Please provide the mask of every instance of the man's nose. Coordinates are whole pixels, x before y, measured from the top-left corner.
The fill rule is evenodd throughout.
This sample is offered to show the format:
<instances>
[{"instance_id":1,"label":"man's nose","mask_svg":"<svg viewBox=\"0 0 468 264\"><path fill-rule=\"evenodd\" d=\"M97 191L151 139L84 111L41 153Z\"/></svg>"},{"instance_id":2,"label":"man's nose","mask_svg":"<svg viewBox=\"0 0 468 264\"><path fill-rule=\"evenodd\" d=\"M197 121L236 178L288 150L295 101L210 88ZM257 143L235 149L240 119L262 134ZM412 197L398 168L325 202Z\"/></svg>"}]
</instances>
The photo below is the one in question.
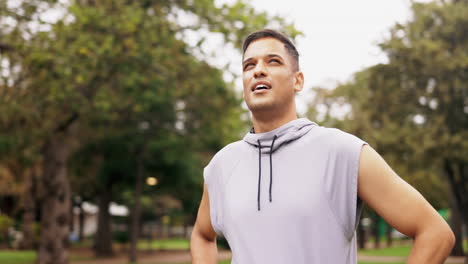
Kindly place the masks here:
<instances>
[{"instance_id":1,"label":"man's nose","mask_svg":"<svg viewBox=\"0 0 468 264\"><path fill-rule=\"evenodd\" d=\"M254 78L261 78L267 76L267 71L264 64L262 62L258 62L260 63L257 63L255 68L254 71Z\"/></svg>"}]
</instances>

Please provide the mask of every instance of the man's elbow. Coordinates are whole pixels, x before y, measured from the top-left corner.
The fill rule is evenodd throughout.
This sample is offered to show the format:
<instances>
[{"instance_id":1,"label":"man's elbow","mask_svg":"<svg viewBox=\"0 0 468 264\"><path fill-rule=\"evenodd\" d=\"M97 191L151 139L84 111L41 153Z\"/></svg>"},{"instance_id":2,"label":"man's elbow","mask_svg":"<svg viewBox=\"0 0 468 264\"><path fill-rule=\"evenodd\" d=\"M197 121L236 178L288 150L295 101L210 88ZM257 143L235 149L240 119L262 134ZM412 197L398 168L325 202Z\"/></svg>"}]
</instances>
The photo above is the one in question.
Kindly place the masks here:
<instances>
[{"instance_id":1,"label":"man's elbow","mask_svg":"<svg viewBox=\"0 0 468 264\"><path fill-rule=\"evenodd\" d=\"M213 233L213 235L207 235L205 231L204 233L201 228L196 224L195 223L193 230L192 229L191 239L192 243L194 241L202 241L207 243L212 242L216 242L216 237Z\"/></svg>"},{"instance_id":2,"label":"man's elbow","mask_svg":"<svg viewBox=\"0 0 468 264\"><path fill-rule=\"evenodd\" d=\"M425 237L431 241L435 245L437 244L440 249L445 249L449 252L452 250L455 244L455 236L452 230L447 223L443 220L437 224L427 227L426 231L425 233L430 235L426 236Z\"/></svg>"},{"instance_id":3,"label":"man's elbow","mask_svg":"<svg viewBox=\"0 0 468 264\"><path fill-rule=\"evenodd\" d=\"M453 248L455 244L455 240L456 240L455 236L452 230L445 220L442 220L442 222L439 226L439 227L437 231L437 240L439 240L451 251Z\"/></svg>"},{"instance_id":4,"label":"man's elbow","mask_svg":"<svg viewBox=\"0 0 468 264\"><path fill-rule=\"evenodd\" d=\"M443 235L442 235L448 248L450 249L450 251L452 250L455 244L456 240L455 236L453 232L449 226L447 225L446 224L446 229L443 233Z\"/></svg>"},{"instance_id":5,"label":"man's elbow","mask_svg":"<svg viewBox=\"0 0 468 264\"><path fill-rule=\"evenodd\" d=\"M208 236L201 231L199 226L195 225L194 229L193 229L191 237L190 248L192 259L192 263L204 263L202 264L211 263L217 263L217 252L216 237L213 238Z\"/></svg>"},{"instance_id":6,"label":"man's elbow","mask_svg":"<svg viewBox=\"0 0 468 264\"><path fill-rule=\"evenodd\" d=\"M191 236L191 244L203 238L203 237L197 226L198 225L194 225L194 228L192 229Z\"/></svg>"}]
</instances>

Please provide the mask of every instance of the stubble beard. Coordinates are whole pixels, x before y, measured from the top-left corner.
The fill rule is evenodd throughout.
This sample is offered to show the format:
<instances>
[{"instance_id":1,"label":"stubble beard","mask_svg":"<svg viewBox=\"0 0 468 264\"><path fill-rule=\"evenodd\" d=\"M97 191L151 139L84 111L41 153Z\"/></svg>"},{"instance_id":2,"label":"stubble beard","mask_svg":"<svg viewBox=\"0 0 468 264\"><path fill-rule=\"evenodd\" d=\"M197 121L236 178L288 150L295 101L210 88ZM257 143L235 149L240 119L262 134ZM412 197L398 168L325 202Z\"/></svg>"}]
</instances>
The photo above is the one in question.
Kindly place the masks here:
<instances>
[{"instance_id":1,"label":"stubble beard","mask_svg":"<svg viewBox=\"0 0 468 264\"><path fill-rule=\"evenodd\" d=\"M258 102L249 102L251 103L246 102L247 105L249 109L254 116L256 115L269 116L273 117L274 115L287 111L287 109L290 105L291 104L290 100L294 100L294 95L293 98L284 99L280 101L278 100L270 100Z\"/></svg>"}]
</instances>

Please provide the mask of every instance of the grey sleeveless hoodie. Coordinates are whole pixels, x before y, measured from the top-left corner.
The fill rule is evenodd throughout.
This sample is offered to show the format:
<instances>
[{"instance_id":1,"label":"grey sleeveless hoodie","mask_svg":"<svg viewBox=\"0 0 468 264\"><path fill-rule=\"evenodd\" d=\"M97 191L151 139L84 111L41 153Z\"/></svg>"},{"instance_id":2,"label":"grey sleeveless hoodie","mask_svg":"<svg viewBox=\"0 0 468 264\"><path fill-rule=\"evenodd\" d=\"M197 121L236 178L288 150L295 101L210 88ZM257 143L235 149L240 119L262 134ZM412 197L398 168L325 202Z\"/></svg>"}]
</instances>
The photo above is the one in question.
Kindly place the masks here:
<instances>
[{"instance_id":1,"label":"grey sleeveless hoodie","mask_svg":"<svg viewBox=\"0 0 468 264\"><path fill-rule=\"evenodd\" d=\"M363 144L367 143L352 135L337 129L322 127L302 117L266 133L247 133L242 140L229 144L217 153L205 168L204 177L208 190L211 222L216 232L227 239L233 254L232 263L239 264L334 263L357 263L355 228L359 219L361 204L357 196L357 183L360 152Z\"/></svg>"}]
</instances>

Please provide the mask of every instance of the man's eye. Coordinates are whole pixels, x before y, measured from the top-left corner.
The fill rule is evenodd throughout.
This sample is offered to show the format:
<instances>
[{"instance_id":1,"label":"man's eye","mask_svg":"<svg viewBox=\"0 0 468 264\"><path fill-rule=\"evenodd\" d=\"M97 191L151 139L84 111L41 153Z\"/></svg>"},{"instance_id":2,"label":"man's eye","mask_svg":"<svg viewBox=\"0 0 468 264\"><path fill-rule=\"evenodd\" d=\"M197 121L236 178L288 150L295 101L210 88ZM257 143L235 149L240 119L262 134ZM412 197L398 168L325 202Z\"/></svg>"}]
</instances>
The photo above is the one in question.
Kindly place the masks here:
<instances>
[{"instance_id":1,"label":"man's eye","mask_svg":"<svg viewBox=\"0 0 468 264\"><path fill-rule=\"evenodd\" d=\"M244 66L244 70L245 70L252 67L254 64L253 63L249 63Z\"/></svg>"},{"instance_id":2,"label":"man's eye","mask_svg":"<svg viewBox=\"0 0 468 264\"><path fill-rule=\"evenodd\" d=\"M273 62L278 63L279 65L280 61L276 59L273 59L269 61L271 62L269 63Z\"/></svg>"}]
</instances>

